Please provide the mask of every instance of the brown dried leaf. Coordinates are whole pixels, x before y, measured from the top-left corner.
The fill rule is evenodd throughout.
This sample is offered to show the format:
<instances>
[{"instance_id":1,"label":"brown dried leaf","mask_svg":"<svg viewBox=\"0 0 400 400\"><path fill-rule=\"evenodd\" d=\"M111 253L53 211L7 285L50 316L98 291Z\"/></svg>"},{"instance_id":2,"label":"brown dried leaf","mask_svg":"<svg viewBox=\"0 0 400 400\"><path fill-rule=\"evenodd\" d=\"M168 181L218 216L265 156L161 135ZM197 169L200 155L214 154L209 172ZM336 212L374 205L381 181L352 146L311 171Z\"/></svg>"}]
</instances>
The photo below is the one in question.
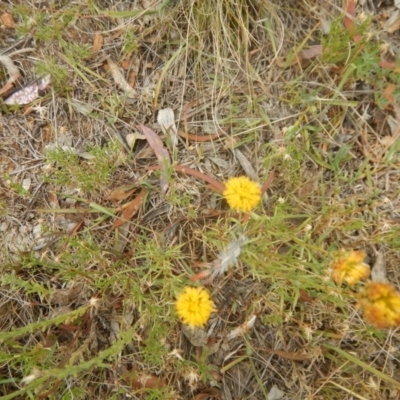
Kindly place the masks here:
<instances>
[{"instance_id":1,"label":"brown dried leaf","mask_svg":"<svg viewBox=\"0 0 400 400\"><path fill-rule=\"evenodd\" d=\"M130 71L129 74L128 79L128 83L133 87L135 85L136 81L137 73L134 71Z\"/></svg>"},{"instance_id":2,"label":"brown dried leaf","mask_svg":"<svg viewBox=\"0 0 400 400\"><path fill-rule=\"evenodd\" d=\"M132 62L131 57L128 57L121 60L120 64L122 68L126 71L128 71L130 68L132 64Z\"/></svg>"},{"instance_id":3,"label":"brown dried leaf","mask_svg":"<svg viewBox=\"0 0 400 400\"><path fill-rule=\"evenodd\" d=\"M265 182L262 186L261 191L263 195L266 191L267 191L271 184L274 178L275 174L275 170L273 170L268 176Z\"/></svg>"},{"instance_id":4,"label":"brown dried leaf","mask_svg":"<svg viewBox=\"0 0 400 400\"><path fill-rule=\"evenodd\" d=\"M49 190L48 195L48 200L52 208L59 208L59 204L57 194L53 190Z\"/></svg>"},{"instance_id":5,"label":"brown dried leaf","mask_svg":"<svg viewBox=\"0 0 400 400\"><path fill-rule=\"evenodd\" d=\"M211 398L214 398L220 400L222 399L221 393L219 389L215 388L210 388L203 390L203 391L195 396L195 400L207 400Z\"/></svg>"},{"instance_id":6,"label":"brown dried leaf","mask_svg":"<svg viewBox=\"0 0 400 400\"><path fill-rule=\"evenodd\" d=\"M161 174L160 183L162 195L166 193L168 189L168 169L171 163L168 151L163 145L163 143L159 137L154 131L147 127L143 125L139 125L139 126L146 138L150 146L153 150L157 158L160 168Z\"/></svg>"},{"instance_id":7,"label":"brown dried leaf","mask_svg":"<svg viewBox=\"0 0 400 400\"><path fill-rule=\"evenodd\" d=\"M396 85L392 84L390 84L386 86L383 93L384 97L388 100L390 106L394 101L394 93L397 88Z\"/></svg>"},{"instance_id":8,"label":"brown dried leaf","mask_svg":"<svg viewBox=\"0 0 400 400\"><path fill-rule=\"evenodd\" d=\"M266 349L265 350L270 353L274 354L286 359L296 361L302 361L307 360L313 357L314 356L310 354L306 354L295 352L288 352L281 350Z\"/></svg>"},{"instance_id":9,"label":"brown dried leaf","mask_svg":"<svg viewBox=\"0 0 400 400\"><path fill-rule=\"evenodd\" d=\"M301 50L298 54L298 56L302 59L309 59L314 58L322 54L323 50L323 46L321 45L315 45L313 46L312 46L307 49Z\"/></svg>"},{"instance_id":10,"label":"brown dried leaf","mask_svg":"<svg viewBox=\"0 0 400 400\"><path fill-rule=\"evenodd\" d=\"M13 28L15 27L15 23L11 14L7 13L3 13L0 17L0 22L7 28Z\"/></svg>"},{"instance_id":11,"label":"brown dried leaf","mask_svg":"<svg viewBox=\"0 0 400 400\"><path fill-rule=\"evenodd\" d=\"M381 59L378 64L381 68L388 69L395 69L397 68L397 64L396 62L392 62L385 59L381 55Z\"/></svg>"},{"instance_id":12,"label":"brown dried leaf","mask_svg":"<svg viewBox=\"0 0 400 400\"><path fill-rule=\"evenodd\" d=\"M346 14L343 22L346 29L349 34L352 35L356 30L357 26L355 22L356 18L356 0L345 0L344 5L345 10ZM353 38L354 42L357 43L361 41L362 37L361 35L354 35Z\"/></svg>"},{"instance_id":13,"label":"brown dried leaf","mask_svg":"<svg viewBox=\"0 0 400 400\"><path fill-rule=\"evenodd\" d=\"M110 200L117 201L123 200L129 197L135 190L136 189L134 185L124 185L113 190L109 193L108 197Z\"/></svg>"},{"instance_id":14,"label":"brown dried leaf","mask_svg":"<svg viewBox=\"0 0 400 400\"><path fill-rule=\"evenodd\" d=\"M104 41L103 37L100 33L96 33L94 38L93 45L90 52L95 53L101 50Z\"/></svg>"},{"instance_id":15,"label":"brown dried leaf","mask_svg":"<svg viewBox=\"0 0 400 400\"><path fill-rule=\"evenodd\" d=\"M136 198L131 201L124 206L125 207L120 218L113 223L112 229L114 229L120 226L135 216L139 210L144 200L145 196L147 192L146 189L142 189L141 191Z\"/></svg>"},{"instance_id":16,"label":"brown dried leaf","mask_svg":"<svg viewBox=\"0 0 400 400\"><path fill-rule=\"evenodd\" d=\"M125 30L126 29L117 29L113 35L111 36L110 41L113 41L118 38L122 35L124 34Z\"/></svg>"},{"instance_id":17,"label":"brown dried leaf","mask_svg":"<svg viewBox=\"0 0 400 400\"><path fill-rule=\"evenodd\" d=\"M203 271L196 274L190 277L190 280L196 282L194 281L199 281L204 279L208 277L210 274L210 270L206 270L208 271Z\"/></svg>"},{"instance_id":18,"label":"brown dried leaf","mask_svg":"<svg viewBox=\"0 0 400 400\"><path fill-rule=\"evenodd\" d=\"M82 218L82 220L76 224L70 233L70 235L71 237L76 236L79 232L84 226L85 222L84 218Z\"/></svg>"},{"instance_id":19,"label":"brown dried leaf","mask_svg":"<svg viewBox=\"0 0 400 400\"><path fill-rule=\"evenodd\" d=\"M115 235L115 241L114 250L121 253L124 249L126 245L130 242L131 224L128 222L124 222L118 229L118 235Z\"/></svg>"},{"instance_id":20,"label":"brown dried leaf","mask_svg":"<svg viewBox=\"0 0 400 400\"><path fill-rule=\"evenodd\" d=\"M303 302L307 302L311 303L315 301L315 299L309 295L309 294L306 290L302 289L300 289L299 292L299 300Z\"/></svg>"},{"instance_id":21,"label":"brown dried leaf","mask_svg":"<svg viewBox=\"0 0 400 400\"><path fill-rule=\"evenodd\" d=\"M13 62L10 57L6 56L0 56L0 63L2 63L7 70L7 71L10 76L9 80L7 82L4 87L0 89L0 95L4 93L5 93L12 88L12 84L21 76L20 73L18 69Z\"/></svg>"},{"instance_id":22,"label":"brown dried leaf","mask_svg":"<svg viewBox=\"0 0 400 400\"><path fill-rule=\"evenodd\" d=\"M125 79L120 70L117 64L116 64L109 58L108 57L107 61L111 74L116 84L125 92L126 92L129 98L134 98L138 95L137 94L136 90L131 86L129 84Z\"/></svg>"}]
</instances>

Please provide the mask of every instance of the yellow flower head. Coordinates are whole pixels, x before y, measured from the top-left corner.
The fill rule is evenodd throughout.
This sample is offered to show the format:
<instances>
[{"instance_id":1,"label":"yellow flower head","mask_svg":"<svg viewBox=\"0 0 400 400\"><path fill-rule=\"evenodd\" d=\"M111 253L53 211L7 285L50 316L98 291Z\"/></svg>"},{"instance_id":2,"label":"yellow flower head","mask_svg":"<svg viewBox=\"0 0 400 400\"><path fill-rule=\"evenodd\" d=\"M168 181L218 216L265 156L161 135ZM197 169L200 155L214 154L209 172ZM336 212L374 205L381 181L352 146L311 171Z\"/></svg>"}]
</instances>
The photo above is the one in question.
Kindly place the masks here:
<instances>
[{"instance_id":1,"label":"yellow flower head","mask_svg":"<svg viewBox=\"0 0 400 400\"><path fill-rule=\"evenodd\" d=\"M361 251L351 251L347 252L344 252L333 262L332 267L332 278L336 283L341 284L343 281L351 286L354 286L357 282L368 277L370 273L370 269L369 265L363 262L365 257L365 253Z\"/></svg>"},{"instance_id":2,"label":"yellow flower head","mask_svg":"<svg viewBox=\"0 0 400 400\"><path fill-rule=\"evenodd\" d=\"M363 311L365 320L378 328L388 328L400 326L400 294L391 284L376 282L372 282L366 285L364 292L359 295L358 307Z\"/></svg>"},{"instance_id":3,"label":"yellow flower head","mask_svg":"<svg viewBox=\"0 0 400 400\"><path fill-rule=\"evenodd\" d=\"M238 177L230 178L225 184L225 190L223 193L223 195L227 201L230 208L239 211L248 212L255 208L259 202L261 198L261 189L257 183L244 176Z\"/></svg>"},{"instance_id":4,"label":"yellow flower head","mask_svg":"<svg viewBox=\"0 0 400 400\"><path fill-rule=\"evenodd\" d=\"M213 310L213 303L207 291L202 288L186 287L182 293L179 296L176 302L176 308L179 318L186 324L193 328L196 327L203 327L208 320Z\"/></svg>"}]
</instances>

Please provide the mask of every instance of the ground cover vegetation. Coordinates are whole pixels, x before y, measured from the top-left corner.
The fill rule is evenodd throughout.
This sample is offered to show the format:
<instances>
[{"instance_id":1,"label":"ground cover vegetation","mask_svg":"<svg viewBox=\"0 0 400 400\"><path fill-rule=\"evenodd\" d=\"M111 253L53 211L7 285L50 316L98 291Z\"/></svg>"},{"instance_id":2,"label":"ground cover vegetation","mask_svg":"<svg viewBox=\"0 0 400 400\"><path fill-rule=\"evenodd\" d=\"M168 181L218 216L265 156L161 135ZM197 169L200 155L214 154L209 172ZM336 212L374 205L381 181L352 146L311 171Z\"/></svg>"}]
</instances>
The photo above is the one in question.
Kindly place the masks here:
<instances>
[{"instance_id":1,"label":"ground cover vegetation","mask_svg":"<svg viewBox=\"0 0 400 400\"><path fill-rule=\"evenodd\" d=\"M21 2L3 1L0 5L0 246L0 395L4 399L315 399L398 399L400 392L399 197L399 45L400 11L392 1L243 0L79 1Z\"/></svg>"}]
</instances>

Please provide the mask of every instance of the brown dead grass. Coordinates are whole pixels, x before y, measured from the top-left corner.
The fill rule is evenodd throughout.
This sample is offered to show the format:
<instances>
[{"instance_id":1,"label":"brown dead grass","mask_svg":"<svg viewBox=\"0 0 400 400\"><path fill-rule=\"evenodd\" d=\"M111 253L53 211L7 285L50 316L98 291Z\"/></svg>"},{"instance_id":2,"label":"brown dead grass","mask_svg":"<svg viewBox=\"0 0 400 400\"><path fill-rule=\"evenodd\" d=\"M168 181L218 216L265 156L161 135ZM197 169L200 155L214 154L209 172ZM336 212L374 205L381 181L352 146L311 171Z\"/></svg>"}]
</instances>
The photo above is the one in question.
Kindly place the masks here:
<instances>
[{"instance_id":1,"label":"brown dead grass","mask_svg":"<svg viewBox=\"0 0 400 400\"><path fill-rule=\"evenodd\" d=\"M339 291L326 276L330 252L335 248L365 249L372 265L378 251L385 254L388 280L399 287L398 260L398 155L395 129L390 127L390 118L398 124L397 105L382 110L376 106L371 85L361 88L351 79L339 88L343 62L291 59L290 55L318 43L342 8L342 1L268 1L214 2L171 1L159 13L159 3L106 0L90 7L84 1L46 7L0 5L0 13L12 13L16 25L0 31L0 45L8 52L31 46L35 51L12 58L24 75L21 84L27 84L47 68L52 75L52 89L45 92L39 107L4 108L0 120L0 192L2 287L0 330L5 333L65 315L72 317L2 341L2 352L11 356L0 368L4 381L0 395L11 396L26 387L20 381L35 372L39 364L34 395L38 398L98 398L229 399L266 399L275 385L282 393L282 399L397 399L400 387L386 377L399 381L399 336L397 330L380 332L366 326L345 291ZM206 337L194 338L174 320L172 299L178 287L196 273L201 262L213 260L232 238L233 224L221 199L191 175L175 174L167 197L160 196L158 174L145 168L156 164L154 153L141 138L131 152L125 138L141 123L160 133L156 111L170 106L174 111L178 130L198 136L222 131L219 138L210 142L180 141L174 162L199 170L222 181L231 176L255 173L262 184L274 168L276 177L264 200L262 220L251 223L246 233L253 241L235 269L209 286L218 310L208 324ZM92 145L104 146L112 141L122 144L111 156L109 175L92 190L83 189L73 165L46 164L45 152L51 146L67 146L82 154ZM116 219L104 213L100 207L117 208L132 200L142 186L149 190L145 206L119 234L111 228ZM138 95L127 96L112 76L107 58L118 64L125 79ZM99 33L104 37L101 52L79 56L79 49L91 48ZM99 165L83 157L78 160L79 168L94 175ZM68 170L69 182L61 184L54 178L60 169ZM139 11L138 15L123 16L100 11ZM244 334L227 341L228 333L241 326ZM124 199L120 189L126 185L136 190ZM255 326L247 330L245 324L253 314L257 316ZM337 155L344 145L349 145L343 159ZM22 359L23 348L29 349L30 360ZM7 81L7 72L0 69L1 83ZM249 163L242 162L235 149L241 151ZM109 194L118 192L117 201L112 201ZM346 351L347 357L331 348ZM398 45L396 33L390 39ZM306 127L294 134L296 126Z\"/></svg>"}]
</instances>

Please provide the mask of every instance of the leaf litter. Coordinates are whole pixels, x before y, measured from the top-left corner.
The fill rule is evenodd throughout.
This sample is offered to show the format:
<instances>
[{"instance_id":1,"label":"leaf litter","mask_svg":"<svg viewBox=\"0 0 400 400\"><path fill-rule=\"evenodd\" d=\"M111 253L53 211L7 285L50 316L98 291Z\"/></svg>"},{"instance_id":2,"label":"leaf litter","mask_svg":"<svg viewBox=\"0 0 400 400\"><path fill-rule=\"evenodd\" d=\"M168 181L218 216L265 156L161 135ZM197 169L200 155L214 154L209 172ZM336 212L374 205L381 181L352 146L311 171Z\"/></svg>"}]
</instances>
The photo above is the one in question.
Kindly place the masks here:
<instances>
[{"instance_id":1,"label":"leaf litter","mask_svg":"<svg viewBox=\"0 0 400 400\"><path fill-rule=\"evenodd\" d=\"M165 195L169 187L169 171L171 164L170 157L168 152L159 136L151 129L143 125L138 126L142 131L147 141L154 152L157 158L161 173L160 181L161 193Z\"/></svg>"},{"instance_id":2,"label":"leaf litter","mask_svg":"<svg viewBox=\"0 0 400 400\"><path fill-rule=\"evenodd\" d=\"M117 64L114 62L108 57L107 59L107 63L112 77L117 85L126 93L128 97L133 99L137 97L137 92L126 80L120 70Z\"/></svg>"},{"instance_id":3,"label":"leaf litter","mask_svg":"<svg viewBox=\"0 0 400 400\"><path fill-rule=\"evenodd\" d=\"M38 80L27 85L21 89L19 89L15 92L5 99L4 103L8 105L25 105L31 103L36 100L39 96L39 91L47 88L51 81L51 75L46 75L45 77L38 79Z\"/></svg>"},{"instance_id":4,"label":"leaf litter","mask_svg":"<svg viewBox=\"0 0 400 400\"><path fill-rule=\"evenodd\" d=\"M381 111L382 129L376 129L375 99L358 89L359 81L351 78L341 90L337 87L347 62L326 62L321 38L329 36L334 14L342 19L341 27L353 38L346 46L346 58L364 35L358 31L360 6L355 1L318 3L270 2L268 12L260 8L254 16L240 2L223 10L236 13L231 27L243 37L224 35L222 42L214 30L226 17L208 27L213 36L204 41L189 29L208 33L192 13L179 12L170 26L163 19L185 3L146 12L137 1L112 5L100 15L80 3L75 17L61 31L62 39L85 50L84 62L65 57L67 47L55 36L50 40L36 39L35 58L48 62L53 55L62 54L51 68L51 76L67 72L61 86L55 78L53 98L41 115L13 113L11 119L2 118L1 172L8 180L0 188L9 216L1 214L7 261L2 270L5 295L0 311L7 331L52 316L58 320L35 332L33 351L52 348L45 362L36 361L48 378L44 386L34 387L42 372L29 364L14 365L15 360L5 361L13 380L26 370L26 389L36 396L56 395L64 389L83 390L89 399L123 390L140 398L161 391L163 398L293 398L380 398L393 389L383 381L375 388L363 384L375 376L370 366L378 367L384 376L396 375L393 350L386 344L398 341L397 332L390 332L391 341L379 341L386 333L372 334L373 341L361 336L366 327L350 304L341 303L349 289L340 292L327 281L319 281L329 249L339 246L371 248L370 243L380 243L373 268L391 282L396 279L396 198L397 83L388 76L383 94L386 104ZM47 182L60 167L42 169L46 146L66 130L70 133L69 149L79 149L78 167L93 177L108 160L104 152L100 162L83 149L87 146L102 146L119 135L128 142L109 180L89 195L74 183L73 169L66 184ZM174 293L190 279L192 260L213 260L203 272L218 309L198 342L187 336L170 311ZM8 39L0 32L2 43L10 43L6 71L9 79L2 91L7 94L21 77L32 82L8 98L19 106L38 99L41 84L31 58L9 56L13 46L20 47L14 29L23 22L6 17ZM254 217L241 218L225 209L222 181L243 174L262 181L266 201ZM352 159L346 159L337 149L337 133L350 140ZM380 15L379 24L389 34L396 31L397 18ZM315 184L298 196L306 163ZM385 53L378 65L382 70L395 72L396 62ZM324 342L336 343L347 357L342 358L323 349ZM18 345L18 355L31 350L29 333ZM239 221L247 234L233 239L230 233ZM191 45L181 50L182 35L186 21ZM297 59L290 65L279 64L295 47ZM91 303L90 311L72 320L71 313ZM17 261L20 255L31 257L28 268L21 268ZM150 172L156 161L161 177L159 186ZM76 275L84 286L84 295L73 291ZM30 35L43 34L41 24L33 24ZM321 287L326 287L335 299L331 307ZM351 364L351 378L346 371L353 353L360 362ZM38 296L42 284L54 297ZM211 23L221 10L212 3ZM244 14L252 18L251 31L245 27ZM337 310L349 310L350 319L342 319ZM144 135L132 134L132 126L139 126ZM215 257L216 239L224 249ZM41 241L43 231L56 240ZM15 354L12 343L6 343L8 354ZM52 212L37 214L50 203ZM49 11L48 25L58 21ZM6 384L4 391L14 392L15 386ZM302 83L301 97L295 80ZM211 43L212 53L203 55ZM307 161L300 159L305 148ZM335 385L329 381L334 370ZM383 202L382 192L391 200ZM204 181L215 187L211 191Z\"/></svg>"}]
</instances>

